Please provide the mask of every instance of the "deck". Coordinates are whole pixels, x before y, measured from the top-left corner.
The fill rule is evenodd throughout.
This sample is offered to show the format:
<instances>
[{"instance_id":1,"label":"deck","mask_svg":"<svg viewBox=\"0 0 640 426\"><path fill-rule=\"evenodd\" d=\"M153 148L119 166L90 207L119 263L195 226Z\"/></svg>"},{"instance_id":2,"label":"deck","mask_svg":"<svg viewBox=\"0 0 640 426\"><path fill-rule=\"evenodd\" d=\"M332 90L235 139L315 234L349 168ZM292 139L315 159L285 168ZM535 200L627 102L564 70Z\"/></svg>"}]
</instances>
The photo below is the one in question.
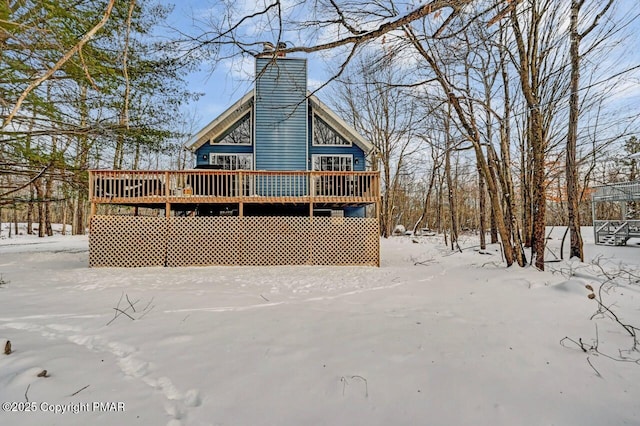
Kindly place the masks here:
<instances>
[{"instance_id":1,"label":"deck","mask_svg":"<svg viewBox=\"0 0 640 426\"><path fill-rule=\"evenodd\" d=\"M594 187L594 191L592 195L592 216L594 228L595 244L616 245L625 245L630 238L640 238L640 221L634 208L629 208L629 203L640 202L640 181L632 181L628 182L620 182ZM598 217L597 208L598 203L619 203L620 207L620 217L616 219L607 218L605 221L603 218Z\"/></svg>"},{"instance_id":2,"label":"deck","mask_svg":"<svg viewBox=\"0 0 640 426\"><path fill-rule=\"evenodd\" d=\"M378 203L380 198L379 172L329 172L307 171L246 171L196 170L165 171L105 170L91 170L89 174L89 198L94 211L96 204L115 204L164 208L169 212L173 208L193 204L239 204L241 213L243 204L289 203L300 204L349 205L358 206Z\"/></svg>"}]
</instances>

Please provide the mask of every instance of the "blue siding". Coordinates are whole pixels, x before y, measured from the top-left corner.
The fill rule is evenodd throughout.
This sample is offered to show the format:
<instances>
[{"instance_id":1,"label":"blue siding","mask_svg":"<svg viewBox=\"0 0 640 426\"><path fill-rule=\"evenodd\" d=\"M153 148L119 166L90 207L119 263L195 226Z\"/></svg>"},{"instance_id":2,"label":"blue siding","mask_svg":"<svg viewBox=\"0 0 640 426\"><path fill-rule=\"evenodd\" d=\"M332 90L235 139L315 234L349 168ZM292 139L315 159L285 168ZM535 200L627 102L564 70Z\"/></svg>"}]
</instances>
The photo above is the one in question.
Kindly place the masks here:
<instances>
[{"instance_id":1,"label":"blue siding","mask_svg":"<svg viewBox=\"0 0 640 426\"><path fill-rule=\"evenodd\" d=\"M209 164L209 154L214 153L253 153L253 146L247 145L215 145L213 146L208 143L206 143L197 150L196 153L197 157L196 162L196 166L207 165Z\"/></svg>"},{"instance_id":2,"label":"blue siding","mask_svg":"<svg viewBox=\"0 0 640 426\"><path fill-rule=\"evenodd\" d=\"M353 155L353 165L354 171L366 171L365 155L363 150L353 143L351 146L313 146L313 114L309 114L308 120L309 130L308 138L307 140L309 152L309 169L312 169L312 155ZM357 207L343 207L344 217L351 217L364 218L366 215L366 211L364 206Z\"/></svg>"},{"instance_id":3,"label":"blue siding","mask_svg":"<svg viewBox=\"0 0 640 426\"><path fill-rule=\"evenodd\" d=\"M272 58L256 58L255 122L255 169L260 170L307 170L307 146L305 142L307 138L307 106L306 93L307 89L306 78L306 59L292 58L279 58L274 63Z\"/></svg>"},{"instance_id":4,"label":"blue siding","mask_svg":"<svg viewBox=\"0 0 640 426\"><path fill-rule=\"evenodd\" d=\"M313 115L311 112L308 116L308 126L309 130L307 140L309 153L308 166L310 171L312 168L312 155L328 155L333 154L338 155L340 154L353 156L353 163L354 171L366 171L365 154L361 148L354 144L350 146L313 146L312 140L313 138Z\"/></svg>"}]
</instances>

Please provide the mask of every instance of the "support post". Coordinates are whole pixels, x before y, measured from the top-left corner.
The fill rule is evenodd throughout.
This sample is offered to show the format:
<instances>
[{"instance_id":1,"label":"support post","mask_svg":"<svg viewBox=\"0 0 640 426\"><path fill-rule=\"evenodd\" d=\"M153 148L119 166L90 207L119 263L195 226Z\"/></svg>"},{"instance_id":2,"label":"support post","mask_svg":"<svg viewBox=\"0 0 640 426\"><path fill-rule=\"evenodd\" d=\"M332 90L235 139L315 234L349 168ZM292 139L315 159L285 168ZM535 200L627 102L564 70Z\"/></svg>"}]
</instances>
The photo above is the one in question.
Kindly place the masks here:
<instances>
[{"instance_id":1,"label":"support post","mask_svg":"<svg viewBox=\"0 0 640 426\"><path fill-rule=\"evenodd\" d=\"M598 240L596 225L596 203L594 199L592 197L592 203L591 201L592 207L592 223L594 238L594 243L597 244L599 243Z\"/></svg>"},{"instance_id":2,"label":"support post","mask_svg":"<svg viewBox=\"0 0 640 426\"><path fill-rule=\"evenodd\" d=\"M314 205L315 185L315 181L314 172L312 171L308 173L307 190L307 192L309 196L309 214L310 222L313 222L313 209Z\"/></svg>"},{"instance_id":3,"label":"support post","mask_svg":"<svg viewBox=\"0 0 640 426\"><path fill-rule=\"evenodd\" d=\"M171 203L167 201L165 204L165 216L166 218L170 218L171 214Z\"/></svg>"},{"instance_id":4,"label":"support post","mask_svg":"<svg viewBox=\"0 0 640 426\"><path fill-rule=\"evenodd\" d=\"M243 207L244 203L243 202L239 202L239 207L238 211L239 217L243 217L244 216Z\"/></svg>"}]
</instances>

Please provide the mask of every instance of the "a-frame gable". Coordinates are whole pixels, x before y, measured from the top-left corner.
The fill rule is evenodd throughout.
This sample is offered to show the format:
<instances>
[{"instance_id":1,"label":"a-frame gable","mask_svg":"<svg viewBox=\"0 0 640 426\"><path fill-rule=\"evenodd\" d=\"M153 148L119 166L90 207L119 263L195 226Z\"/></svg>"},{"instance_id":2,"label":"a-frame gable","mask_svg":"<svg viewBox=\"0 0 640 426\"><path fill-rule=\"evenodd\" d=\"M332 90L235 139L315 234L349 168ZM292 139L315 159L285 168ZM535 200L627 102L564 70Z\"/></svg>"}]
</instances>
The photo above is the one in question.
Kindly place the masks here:
<instances>
[{"instance_id":1,"label":"a-frame gable","mask_svg":"<svg viewBox=\"0 0 640 426\"><path fill-rule=\"evenodd\" d=\"M310 95L309 100L313 113L315 114L333 130L345 139L359 147L366 155L373 151L374 147L370 142L363 137L351 126L336 114L326 105L322 102L314 95Z\"/></svg>"},{"instance_id":2,"label":"a-frame gable","mask_svg":"<svg viewBox=\"0 0 640 426\"><path fill-rule=\"evenodd\" d=\"M252 91L245 95L220 115L208 124L197 133L186 143L186 147L193 152L194 152L211 140L215 140L221 137L249 113L251 112L253 105L254 92Z\"/></svg>"}]
</instances>

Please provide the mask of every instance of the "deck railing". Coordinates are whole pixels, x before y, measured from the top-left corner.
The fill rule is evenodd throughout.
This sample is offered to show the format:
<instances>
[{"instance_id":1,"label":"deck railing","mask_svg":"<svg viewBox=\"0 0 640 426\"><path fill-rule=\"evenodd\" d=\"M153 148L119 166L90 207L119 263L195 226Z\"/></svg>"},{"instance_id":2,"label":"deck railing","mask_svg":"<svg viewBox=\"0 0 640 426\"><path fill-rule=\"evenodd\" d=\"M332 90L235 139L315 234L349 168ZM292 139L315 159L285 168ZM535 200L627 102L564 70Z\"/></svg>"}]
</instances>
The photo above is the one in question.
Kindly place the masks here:
<instances>
[{"instance_id":1,"label":"deck railing","mask_svg":"<svg viewBox=\"0 0 640 426\"><path fill-rule=\"evenodd\" d=\"M379 199L380 189L378 172L330 172L308 171L250 171L246 170L230 171L208 170L154 171L122 170L93 170L89 172L90 182L90 202L95 203L124 204L166 203L226 203L309 202L316 203L329 202L376 203Z\"/></svg>"},{"instance_id":2,"label":"deck railing","mask_svg":"<svg viewBox=\"0 0 640 426\"><path fill-rule=\"evenodd\" d=\"M594 187L594 192L592 196L592 201L629 201L640 200L640 181L633 182L623 182L615 183Z\"/></svg>"}]
</instances>

